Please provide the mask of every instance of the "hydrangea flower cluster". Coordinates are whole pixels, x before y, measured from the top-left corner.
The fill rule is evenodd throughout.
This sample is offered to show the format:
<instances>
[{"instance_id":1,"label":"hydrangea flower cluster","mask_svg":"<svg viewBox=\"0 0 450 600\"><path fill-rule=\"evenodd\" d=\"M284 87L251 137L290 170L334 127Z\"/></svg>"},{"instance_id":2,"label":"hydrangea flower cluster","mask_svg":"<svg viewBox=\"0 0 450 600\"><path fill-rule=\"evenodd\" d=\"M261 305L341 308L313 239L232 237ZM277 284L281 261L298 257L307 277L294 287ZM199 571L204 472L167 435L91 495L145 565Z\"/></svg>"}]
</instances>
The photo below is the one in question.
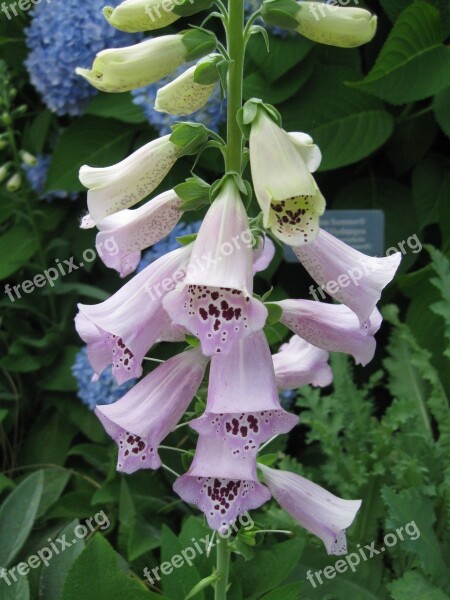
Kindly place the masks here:
<instances>
[{"instance_id":1,"label":"hydrangea flower cluster","mask_svg":"<svg viewBox=\"0 0 450 600\"><path fill-rule=\"evenodd\" d=\"M185 71L187 67L183 66L175 71L173 75L163 79L157 84L151 84L145 87L132 91L133 102L142 109L149 123L158 131L159 135L165 135L171 132L171 127L176 122L181 122L189 120L188 117L178 116L156 110L155 105L157 94L160 87L168 84ZM213 131L218 132L221 125L225 122L226 116L226 103L222 100L220 88L217 84L212 95L210 96L205 105L193 114L197 120Z\"/></svg>"},{"instance_id":2,"label":"hydrangea flower cluster","mask_svg":"<svg viewBox=\"0 0 450 600\"><path fill-rule=\"evenodd\" d=\"M30 51L25 63L32 83L40 94L47 107L53 112L59 115L78 115L82 114L90 98L95 94L95 90L76 76L75 67L89 63L93 54L97 53L105 47L119 47L131 43L134 38L130 35L111 28L102 14L103 0L91 0L82 5L76 0L65 0L61 2L43 2L36 5L31 14L31 24L26 30L26 44Z\"/></svg>"},{"instance_id":3,"label":"hydrangea flower cluster","mask_svg":"<svg viewBox=\"0 0 450 600\"><path fill-rule=\"evenodd\" d=\"M292 431L299 419L281 406L279 392L306 385L327 386L332 380L328 352L341 352L351 355L357 364L367 365L374 356L381 316L376 307L384 287L393 279L402 254L377 259L362 254L319 228L326 202L313 175L320 165L321 152L307 133L284 131L278 110L254 98L242 106L243 57L251 26L244 28L243 4L230 0L225 17L229 43L226 54L210 31L194 29L152 39L125 49L104 51L95 58L92 70L79 69L79 73L98 88L108 92L126 91L154 83L191 61L207 56L156 93L155 105L173 115L188 115L205 106L219 80L218 68L228 67L228 143L198 124L179 124L172 133L150 142L120 163L107 168L82 167L79 178L88 190L88 214L83 221L83 227L98 226L97 247L103 261L123 276L132 273L140 263L142 251L164 239L173 231L186 209L209 206L195 239L157 258L100 305L79 305L75 323L79 334L87 345L90 362L98 377L109 365L119 385L142 376L142 363L156 342L190 340L187 348L150 372L116 403L95 408L98 417L118 447L118 470L125 473L161 467L158 446L183 418L209 368L206 410L188 423L199 434L194 457L188 471L175 479L174 490L183 500L200 508L212 530L226 528L247 510L258 508L273 497L305 528L320 538L330 554L346 553L346 529L353 521L362 501L341 499L294 473L268 467L257 461L260 448L275 436ZM309 3L292 0L265 0L261 12L266 22L276 24L282 12L282 25L334 45L357 45L373 38L373 15L362 9L337 8L325 22L310 20ZM254 275L270 263L274 250L267 234L290 246L317 284L328 289L338 305L293 298L272 302L253 294ZM133 209L156 189L180 156L207 150L212 144L221 148L226 159L224 177L210 186L196 176ZM155 18L149 23L146 0L127 0L108 17L123 28L155 29ZM249 220L245 206L250 184L242 180L244 135L248 142L253 189L261 212L257 220ZM272 356L264 327L279 321L289 328L294 336ZM204 10L206 0L190 0L173 8L174 12L189 4ZM105 252L107 239L116 241L110 252ZM340 282L333 289L326 285L328 281ZM358 268L359 278L348 276ZM160 26L168 22L165 13ZM361 23L368 28L361 34Z\"/></svg>"},{"instance_id":4,"label":"hydrangea flower cluster","mask_svg":"<svg viewBox=\"0 0 450 600\"><path fill-rule=\"evenodd\" d=\"M78 197L78 194L74 193L69 193L63 190L44 193L44 189L47 177L48 170L51 162L51 155L37 155L35 164L22 163L22 167L25 173L28 182L32 189L39 197L39 198L50 202L55 199L64 199L68 198L75 201Z\"/></svg>"},{"instance_id":5,"label":"hydrangea flower cluster","mask_svg":"<svg viewBox=\"0 0 450 600\"><path fill-rule=\"evenodd\" d=\"M122 385L118 385L115 379L112 375L111 368L105 369L99 377L95 377L94 372L90 364L88 355L87 348L83 346L77 354L71 369L73 376L76 380L78 389L77 394L80 399L89 409L94 410L97 405L108 405L113 403L125 394L132 386L134 382L133 380L129 381Z\"/></svg>"}]
</instances>

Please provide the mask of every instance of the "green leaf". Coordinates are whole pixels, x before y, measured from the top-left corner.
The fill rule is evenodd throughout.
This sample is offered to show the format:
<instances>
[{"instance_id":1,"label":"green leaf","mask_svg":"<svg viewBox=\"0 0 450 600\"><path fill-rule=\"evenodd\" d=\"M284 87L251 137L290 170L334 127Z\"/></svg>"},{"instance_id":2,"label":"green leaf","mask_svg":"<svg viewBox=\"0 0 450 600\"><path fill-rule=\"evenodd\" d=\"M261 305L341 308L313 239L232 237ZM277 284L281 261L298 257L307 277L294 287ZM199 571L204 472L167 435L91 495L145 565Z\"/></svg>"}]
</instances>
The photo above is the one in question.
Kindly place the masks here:
<instances>
[{"instance_id":1,"label":"green leaf","mask_svg":"<svg viewBox=\"0 0 450 600\"><path fill-rule=\"evenodd\" d=\"M0 266L0 280L8 277L14 273L27 263L32 256L36 253L38 247L38 243L32 231L26 226L22 224L18 224L13 227L1 235L0 240L0 255L2 259Z\"/></svg>"},{"instance_id":2,"label":"green leaf","mask_svg":"<svg viewBox=\"0 0 450 600\"><path fill-rule=\"evenodd\" d=\"M54 190L64 190L71 192L85 190L78 179L79 168L85 164L97 167L105 167L118 162L126 155L130 146L135 130L130 126L111 119L106 119L90 116L86 116L77 120L65 130L56 145L48 173L45 190L47 192Z\"/></svg>"},{"instance_id":3,"label":"green leaf","mask_svg":"<svg viewBox=\"0 0 450 600\"><path fill-rule=\"evenodd\" d=\"M301 91L301 110L299 110L299 99L296 97L280 107L284 129L291 131L304 131L311 135L322 151L323 159L320 170L334 169L354 163L371 154L386 142L392 133L394 125L393 117L385 110L383 103L344 85L343 81L355 74L354 68L335 66L323 66L316 70Z\"/></svg>"},{"instance_id":4,"label":"green leaf","mask_svg":"<svg viewBox=\"0 0 450 600\"><path fill-rule=\"evenodd\" d=\"M70 547L66 547L63 552L53 556L51 561L47 567L42 569L39 584L39 598L42 600L60 600L66 578L72 565L84 550L85 545L84 540L76 537L74 531L79 524L79 520L74 520L62 530L58 536L59 539L66 539L67 543L71 543ZM76 539L76 543L71 542Z\"/></svg>"},{"instance_id":5,"label":"green leaf","mask_svg":"<svg viewBox=\"0 0 450 600\"><path fill-rule=\"evenodd\" d=\"M439 125L446 135L450 138L450 87L443 90L435 96L433 102L434 114L437 121Z\"/></svg>"},{"instance_id":6,"label":"green leaf","mask_svg":"<svg viewBox=\"0 0 450 600\"><path fill-rule=\"evenodd\" d=\"M86 110L86 114L106 118L112 118L126 123L137 124L146 122L146 118L140 107L133 103L133 99L130 93L115 94L99 93L92 100Z\"/></svg>"},{"instance_id":7,"label":"green leaf","mask_svg":"<svg viewBox=\"0 0 450 600\"><path fill-rule=\"evenodd\" d=\"M439 206L439 192L445 176L446 171L442 164L430 158L419 163L414 170L412 174L412 193L420 230L421 232L428 224L437 223L439 218L438 210Z\"/></svg>"},{"instance_id":8,"label":"green leaf","mask_svg":"<svg viewBox=\"0 0 450 600\"><path fill-rule=\"evenodd\" d=\"M445 584L448 580L448 570L445 563L438 540L433 528L435 517L432 501L415 489L406 489L396 492L388 487L384 487L381 492L384 501L388 509L388 515L386 521L386 527L391 530L414 523L420 534L419 538L407 537L401 542L401 547L417 557L423 570L432 577L432 582Z\"/></svg>"},{"instance_id":9,"label":"green leaf","mask_svg":"<svg viewBox=\"0 0 450 600\"><path fill-rule=\"evenodd\" d=\"M265 40L260 36L251 36L248 46L248 56L266 80L269 85L284 75L299 63L307 56L314 46L312 42L301 36L295 36L285 39L281 39L273 35L269 35L270 47L270 51L268 54Z\"/></svg>"},{"instance_id":10,"label":"green leaf","mask_svg":"<svg viewBox=\"0 0 450 600\"><path fill-rule=\"evenodd\" d=\"M31 531L36 518L42 496L44 479L42 471L37 471L26 478L12 491L0 508L0 538L3 542L0 546L0 565L4 567L10 565L22 547Z\"/></svg>"},{"instance_id":11,"label":"green leaf","mask_svg":"<svg viewBox=\"0 0 450 600\"><path fill-rule=\"evenodd\" d=\"M165 525L162 526L161 570L166 563L165 569L167 574L157 573L161 580L163 592L170 598L184 598L198 582L201 578L195 563L195 557L190 560L192 567L184 560L182 566L178 568L174 568L171 563L174 556L183 558L181 553L187 548L181 542L179 538ZM202 590L197 595L197 600L204 600L205 596ZM189 556L193 556L190 551Z\"/></svg>"},{"instance_id":12,"label":"green leaf","mask_svg":"<svg viewBox=\"0 0 450 600\"><path fill-rule=\"evenodd\" d=\"M71 472L60 469L55 469L47 468L42 470L43 476L44 474L43 490L36 518L42 517L53 504L59 499L70 478Z\"/></svg>"},{"instance_id":13,"label":"green leaf","mask_svg":"<svg viewBox=\"0 0 450 600\"><path fill-rule=\"evenodd\" d=\"M401 578L394 581L387 586L392 596L393 600L411 600L411 598L422 598L428 600L448 600L448 595L446 594L440 589L431 584L422 574L417 571L407 571Z\"/></svg>"},{"instance_id":14,"label":"green leaf","mask_svg":"<svg viewBox=\"0 0 450 600\"><path fill-rule=\"evenodd\" d=\"M233 570L233 577L242 581L244 597L248 600L255 600L265 593L275 589L288 577L297 564L304 548L305 539L294 539L274 545L270 550L266 550L256 553L254 558L251 562L239 561L236 562Z\"/></svg>"},{"instance_id":15,"label":"green leaf","mask_svg":"<svg viewBox=\"0 0 450 600\"><path fill-rule=\"evenodd\" d=\"M284 600L297 600L302 597L300 592L303 587L301 581L296 583L292 583L272 591L262 597L261 600L278 600L281 598Z\"/></svg>"},{"instance_id":16,"label":"green leaf","mask_svg":"<svg viewBox=\"0 0 450 600\"><path fill-rule=\"evenodd\" d=\"M214 584L215 581L217 581L218 577L216 573L214 573L204 578L195 585L185 598L184 600L190 600L198 595L201 591Z\"/></svg>"},{"instance_id":17,"label":"green leaf","mask_svg":"<svg viewBox=\"0 0 450 600\"><path fill-rule=\"evenodd\" d=\"M439 11L426 2L419 0L410 5L402 12L389 35L372 70L362 81L348 83L350 86L379 97L393 104L400 104L414 102L436 94L448 86L448 74L450 67L450 49L442 45L443 35Z\"/></svg>"},{"instance_id":18,"label":"green leaf","mask_svg":"<svg viewBox=\"0 0 450 600\"><path fill-rule=\"evenodd\" d=\"M160 596L149 592L143 584L132 578L121 569L119 557L107 540L97 533L87 545L81 554L73 564L65 580L61 600L165 600Z\"/></svg>"}]
</instances>

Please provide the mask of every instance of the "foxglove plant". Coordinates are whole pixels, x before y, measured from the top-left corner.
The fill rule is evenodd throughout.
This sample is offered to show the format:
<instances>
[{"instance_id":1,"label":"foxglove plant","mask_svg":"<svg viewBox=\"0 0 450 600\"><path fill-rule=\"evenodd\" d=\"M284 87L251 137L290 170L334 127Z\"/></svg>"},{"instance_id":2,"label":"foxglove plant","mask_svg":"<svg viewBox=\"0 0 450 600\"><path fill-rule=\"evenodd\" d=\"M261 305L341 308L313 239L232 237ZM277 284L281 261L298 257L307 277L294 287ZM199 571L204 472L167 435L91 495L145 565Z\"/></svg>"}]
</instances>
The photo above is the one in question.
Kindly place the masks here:
<instances>
[{"instance_id":1,"label":"foxglove plant","mask_svg":"<svg viewBox=\"0 0 450 600\"><path fill-rule=\"evenodd\" d=\"M243 105L243 76L246 47L251 36L262 31L254 22L262 16L270 24L295 31L321 43L350 47L371 41L377 21L368 11L342 8L313 21L317 3L288 0L267 0L245 21L244 2L217 0L214 15L222 20L226 35L226 46L202 26L144 41L133 47L101 51L90 70L78 71L96 87L109 92L130 90L161 79L189 61L199 60L156 94L156 109L184 117L200 109L219 85L225 93L227 110L226 140L200 123L185 122L174 125L170 134L150 142L117 165L100 169L83 166L79 178L88 189L88 212L81 227L98 227L97 246L105 264L125 276L137 268L142 251L171 234L183 212L209 206L198 233L181 240L182 247L168 252L142 270L109 299L96 306L80 305L75 327L87 345L88 357L97 378L110 365L119 385L143 374L142 364L153 345L159 341L186 341L189 348L154 369L114 404L97 407L96 414L119 448L118 469L126 473L163 466L157 450L163 440L179 423L198 390L210 362L206 410L189 421L191 428L200 435L189 471L175 477L174 490L184 500L199 507L213 530L226 528L245 511L258 508L274 497L303 527L322 539L329 554L346 553L346 530L354 520L362 501L341 499L298 475L265 466L257 457L263 444L294 429L299 419L282 408L278 392L310 384L324 388L333 381L327 353L342 352L352 355L357 363L365 365L373 359L381 316L376 307L383 288L391 281L400 262L400 254L383 259L363 256L319 228L326 202L312 174L320 167L321 152L307 133L284 131L278 110L256 98ZM323 289L331 277L348 289L335 289L332 295L341 305L299 299L268 301L269 293L259 298L253 292L253 276L268 266L276 250L269 236L292 247L303 266ZM211 7L211 0L170 3L126 0L117 7L104 9L109 24L127 32L153 31L176 22L182 17ZM156 189L179 157L198 154L210 148L219 148L224 158L224 177L210 185L196 176L131 210ZM217 545L217 570L208 581L214 583L217 600L227 597L230 545L222 538ZM272 356L264 328L279 321L291 329L295 336ZM261 213L251 220L246 212L254 191ZM102 256L100 249L114 239L114 250ZM252 183L243 178L249 157ZM340 275L347 273L352 285L344 286Z\"/></svg>"}]
</instances>

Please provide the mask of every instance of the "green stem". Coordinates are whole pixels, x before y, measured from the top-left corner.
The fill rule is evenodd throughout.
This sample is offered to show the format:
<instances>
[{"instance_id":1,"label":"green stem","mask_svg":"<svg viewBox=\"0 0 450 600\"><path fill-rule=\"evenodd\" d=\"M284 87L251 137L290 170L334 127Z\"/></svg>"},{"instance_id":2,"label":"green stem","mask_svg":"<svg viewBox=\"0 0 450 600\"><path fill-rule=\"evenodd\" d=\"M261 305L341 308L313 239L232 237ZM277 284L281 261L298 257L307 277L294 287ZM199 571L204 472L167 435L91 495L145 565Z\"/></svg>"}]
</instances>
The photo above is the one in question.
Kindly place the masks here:
<instances>
[{"instance_id":1,"label":"green stem","mask_svg":"<svg viewBox=\"0 0 450 600\"><path fill-rule=\"evenodd\" d=\"M216 566L218 578L215 587L215 600L226 600L227 596L227 592L229 568L229 559L230 557L228 549L228 541L225 539L219 537L216 545L217 551L217 561Z\"/></svg>"},{"instance_id":2,"label":"green stem","mask_svg":"<svg viewBox=\"0 0 450 600\"><path fill-rule=\"evenodd\" d=\"M242 173L243 136L237 121L237 115L242 106L243 92L243 80L245 47L244 30L244 1L229 0L227 37L228 51L231 62L229 69L228 80L227 100L228 104L227 113L227 137L226 170Z\"/></svg>"}]
</instances>

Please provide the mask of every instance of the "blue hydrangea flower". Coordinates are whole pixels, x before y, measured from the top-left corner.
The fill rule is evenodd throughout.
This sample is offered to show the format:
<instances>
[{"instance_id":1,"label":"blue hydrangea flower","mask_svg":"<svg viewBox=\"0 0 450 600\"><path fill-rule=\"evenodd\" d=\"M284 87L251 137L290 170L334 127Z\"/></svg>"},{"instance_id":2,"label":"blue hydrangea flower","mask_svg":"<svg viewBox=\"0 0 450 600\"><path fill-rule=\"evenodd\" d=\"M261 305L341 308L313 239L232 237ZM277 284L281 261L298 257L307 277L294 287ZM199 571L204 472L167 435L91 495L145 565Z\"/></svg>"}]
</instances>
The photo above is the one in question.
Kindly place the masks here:
<instances>
[{"instance_id":1,"label":"blue hydrangea flower","mask_svg":"<svg viewBox=\"0 0 450 600\"><path fill-rule=\"evenodd\" d=\"M83 112L90 98L98 92L74 72L76 67L91 67L96 54L103 49L130 45L140 41L139 37L121 32L109 25L102 13L105 0L90 0L84 3L77 0L64 0L52 3L42 2L33 9L31 25L26 30L26 42L30 52L25 64L28 70L32 83L42 96L43 100L50 110L59 115L78 115ZM120 0L115 0L109 4L117 5Z\"/></svg>"},{"instance_id":2,"label":"blue hydrangea flower","mask_svg":"<svg viewBox=\"0 0 450 600\"><path fill-rule=\"evenodd\" d=\"M180 245L175 238L197 233L200 227L200 222L188 223L190 224L182 223L178 223L170 234L146 251L141 260L137 268L137 274L159 258L163 256L167 253L181 246Z\"/></svg>"},{"instance_id":3,"label":"blue hydrangea flower","mask_svg":"<svg viewBox=\"0 0 450 600\"><path fill-rule=\"evenodd\" d=\"M78 353L72 366L72 373L77 382L78 388L77 394L81 401L92 410L98 405L111 404L123 396L134 384L135 380L131 380L119 386L112 375L112 366L109 367L102 373L97 382L92 382L92 377L94 373L89 363L87 352L87 348L83 347Z\"/></svg>"},{"instance_id":4,"label":"blue hydrangea flower","mask_svg":"<svg viewBox=\"0 0 450 600\"><path fill-rule=\"evenodd\" d=\"M296 390L283 390L279 392L280 398L280 400L281 404L284 409L288 410L292 408L296 400L298 391Z\"/></svg>"},{"instance_id":5,"label":"blue hydrangea flower","mask_svg":"<svg viewBox=\"0 0 450 600\"><path fill-rule=\"evenodd\" d=\"M34 192L39 196L39 198L50 202L55 199L62 199L69 198L74 201L79 196L75 193L71 194L65 191L54 191L43 194L43 192L46 181L48 169L50 165L51 159L51 155L38 155L36 165L32 166L25 164L21 164L29 184Z\"/></svg>"},{"instance_id":6,"label":"blue hydrangea flower","mask_svg":"<svg viewBox=\"0 0 450 600\"><path fill-rule=\"evenodd\" d=\"M296 32L294 30L290 30L266 24L260 17L256 22L263 26L271 33L276 36L284 39L290 36L295 35ZM261 7L261 0L245 0L245 9L247 16L250 16L257 10Z\"/></svg>"},{"instance_id":7,"label":"blue hydrangea flower","mask_svg":"<svg viewBox=\"0 0 450 600\"><path fill-rule=\"evenodd\" d=\"M161 136L171 133L170 127L176 122L194 121L202 124L213 131L218 132L220 125L226 121L226 106L221 97L220 85L218 83L216 88L204 107L192 114L184 117L176 116L156 111L154 106L158 89L168 84L195 63L189 63L183 65L170 75L154 84L132 91L133 102L141 108L150 124L158 131Z\"/></svg>"}]
</instances>

